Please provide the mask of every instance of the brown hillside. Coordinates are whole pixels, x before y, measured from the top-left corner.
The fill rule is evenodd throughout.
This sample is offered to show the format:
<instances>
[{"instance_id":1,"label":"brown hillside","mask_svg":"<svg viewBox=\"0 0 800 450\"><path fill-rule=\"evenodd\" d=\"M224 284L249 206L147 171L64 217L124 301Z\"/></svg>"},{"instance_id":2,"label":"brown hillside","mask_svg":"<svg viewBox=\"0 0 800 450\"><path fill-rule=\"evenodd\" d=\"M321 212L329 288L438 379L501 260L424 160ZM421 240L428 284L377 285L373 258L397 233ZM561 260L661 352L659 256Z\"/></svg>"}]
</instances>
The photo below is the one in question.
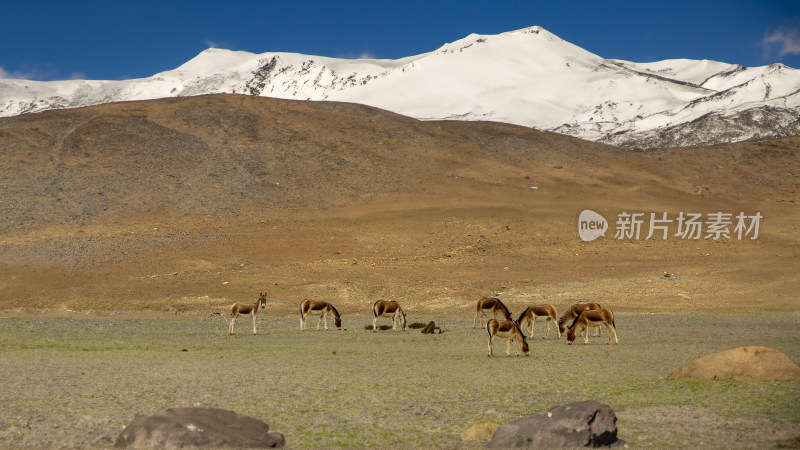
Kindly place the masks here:
<instances>
[{"instance_id":1,"label":"brown hillside","mask_svg":"<svg viewBox=\"0 0 800 450\"><path fill-rule=\"evenodd\" d=\"M243 96L208 96L106 105L0 119L0 309L218 310L235 300L248 299L267 289L274 312L293 313L302 297L326 298L357 314L378 298L398 299L411 311L468 314L479 295L499 295L518 309L529 303L553 303L559 311L575 300L595 300L623 312L799 309L797 272L800 229L797 196L800 173L800 138L640 154L554 134L498 123L424 122L359 105L289 101ZM613 237L618 212L663 213L762 213L759 239L656 239L620 240ZM610 226L605 238L583 243L576 232L579 212L588 208L604 214Z\"/></svg>"}]
</instances>

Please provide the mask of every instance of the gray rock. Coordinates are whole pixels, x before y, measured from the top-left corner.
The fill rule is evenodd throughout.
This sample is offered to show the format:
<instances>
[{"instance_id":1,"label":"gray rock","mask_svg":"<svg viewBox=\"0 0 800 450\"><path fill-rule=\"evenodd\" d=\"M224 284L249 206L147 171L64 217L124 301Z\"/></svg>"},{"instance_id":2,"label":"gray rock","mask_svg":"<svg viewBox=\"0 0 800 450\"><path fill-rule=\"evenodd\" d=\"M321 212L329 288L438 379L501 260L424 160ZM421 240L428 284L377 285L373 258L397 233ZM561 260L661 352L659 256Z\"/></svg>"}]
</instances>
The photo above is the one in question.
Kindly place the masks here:
<instances>
[{"instance_id":1,"label":"gray rock","mask_svg":"<svg viewBox=\"0 0 800 450\"><path fill-rule=\"evenodd\" d=\"M253 417L241 415L231 411L212 408L171 408L159 411L150 416L136 416L117 438L114 447L120 448L127 447L147 448L162 447L231 447L248 448L285 447L285 439L281 433L269 433L269 426L262 421Z\"/></svg>"},{"instance_id":2,"label":"gray rock","mask_svg":"<svg viewBox=\"0 0 800 450\"><path fill-rule=\"evenodd\" d=\"M624 442L617 439L616 416L612 409L607 405L594 401L583 401L560 406L528 417L521 418L499 427L487 447L501 448L520 447L554 448L577 447L598 447L624 445Z\"/></svg>"}]
</instances>

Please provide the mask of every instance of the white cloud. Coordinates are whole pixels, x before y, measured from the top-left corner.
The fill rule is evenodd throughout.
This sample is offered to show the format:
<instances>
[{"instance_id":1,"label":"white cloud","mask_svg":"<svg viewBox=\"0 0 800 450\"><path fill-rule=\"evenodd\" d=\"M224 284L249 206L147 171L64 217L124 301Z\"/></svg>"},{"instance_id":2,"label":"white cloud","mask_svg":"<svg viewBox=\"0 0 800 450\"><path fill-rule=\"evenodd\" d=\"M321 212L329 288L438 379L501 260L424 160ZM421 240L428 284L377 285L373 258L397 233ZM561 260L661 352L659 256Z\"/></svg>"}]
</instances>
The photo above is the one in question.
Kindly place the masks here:
<instances>
[{"instance_id":1,"label":"white cloud","mask_svg":"<svg viewBox=\"0 0 800 450\"><path fill-rule=\"evenodd\" d=\"M232 46L228 42L222 41L222 42L209 39L204 39L203 41L206 48L225 49L231 50Z\"/></svg>"},{"instance_id":2,"label":"white cloud","mask_svg":"<svg viewBox=\"0 0 800 450\"><path fill-rule=\"evenodd\" d=\"M779 27L770 34L765 35L762 44L766 46L777 46L778 50L778 58L787 55L795 55L800 54L800 28Z\"/></svg>"},{"instance_id":3,"label":"white cloud","mask_svg":"<svg viewBox=\"0 0 800 450\"><path fill-rule=\"evenodd\" d=\"M336 58L347 59L375 59L376 57L374 53L367 51L359 52L348 52L339 54L335 56Z\"/></svg>"},{"instance_id":4,"label":"white cloud","mask_svg":"<svg viewBox=\"0 0 800 450\"><path fill-rule=\"evenodd\" d=\"M0 67L0 79L34 79L35 73L26 73L18 71L13 71L9 72L2 67Z\"/></svg>"},{"instance_id":5,"label":"white cloud","mask_svg":"<svg viewBox=\"0 0 800 450\"><path fill-rule=\"evenodd\" d=\"M48 65L42 65L44 66L33 68L27 68L27 70L7 70L0 66L0 79L13 79L28 80L43 81L53 79L58 73Z\"/></svg>"}]
</instances>

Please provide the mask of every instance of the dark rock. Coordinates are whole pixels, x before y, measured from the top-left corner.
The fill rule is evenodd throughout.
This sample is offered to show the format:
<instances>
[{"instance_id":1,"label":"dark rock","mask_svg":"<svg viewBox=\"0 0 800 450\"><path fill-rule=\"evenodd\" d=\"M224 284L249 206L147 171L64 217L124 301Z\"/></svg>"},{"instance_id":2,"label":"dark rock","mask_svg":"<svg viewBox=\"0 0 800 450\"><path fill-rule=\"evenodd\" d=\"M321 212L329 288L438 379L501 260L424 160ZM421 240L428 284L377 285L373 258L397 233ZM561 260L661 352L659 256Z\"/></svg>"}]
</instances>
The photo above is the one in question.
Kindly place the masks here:
<instances>
[{"instance_id":1,"label":"dark rock","mask_svg":"<svg viewBox=\"0 0 800 450\"><path fill-rule=\"evenodd\" d=\"M617 439L616 416L612 409L607 405L594 401L583 401L556 407L532 416L521 418L499 427L487 447L503 448L514 447L558 448L571 447L598 447L624 445L624 442Z\"/></svg>"},{"instance_id":2,"label":"dark rock","mask_svg":"<svg viewBox=\"0 0 800 450\"><path fill-rule=\"evenodd\" d=\"M440 327L436 326L435 321L431 321L422 329L421 333L426 334L435 334L435 331L438 330L439 334L443 332Z\"/></svg>"},{"instance_id":3,"label":"dark rock","mask_svg":"<svg viewBox=\"0 0 800 450\"><path fill-rule=\"evenodd\" d=\"M114 447L120 448L125 447L147 448L162 447L229 447L250 448L285 447L285 439L281 433L269 433L269 426L262 421L253 417L241 415L231 411L212 408L171 408L159 411L150 416L136 416L117 438Z\"/></svg>"}]
</instances>

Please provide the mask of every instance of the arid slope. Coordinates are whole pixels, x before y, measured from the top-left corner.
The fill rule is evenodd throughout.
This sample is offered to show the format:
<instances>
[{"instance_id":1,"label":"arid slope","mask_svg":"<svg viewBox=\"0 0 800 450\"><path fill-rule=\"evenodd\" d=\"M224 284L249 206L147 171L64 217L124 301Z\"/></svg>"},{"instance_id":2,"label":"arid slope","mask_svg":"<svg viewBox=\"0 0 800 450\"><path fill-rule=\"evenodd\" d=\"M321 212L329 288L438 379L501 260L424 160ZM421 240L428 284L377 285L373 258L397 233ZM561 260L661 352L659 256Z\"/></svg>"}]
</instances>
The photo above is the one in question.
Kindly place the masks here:
<instances>
[{"instance_id":1,"label":"arid slope","mask_svg":"<svg viewBox=\"0 0 800 450\"><path fill-rule=\"evenodd\" d=\"M624 313L800 310L800 230L797 197L800 181L800 138L722 146L634 153L555 134L497 123L424 122L359 105L292 101L227 95L115 104L0 119L0 310L139 310L209 312L268 291L271 314L294 314L299 301L308 297L331 300L348 314L366 314L374 299L399 299L410 311L470 315L480 295L499 295L517 310L530 303L552 302L559 310L581 299L598 301ZM667 239L646 237L650 214L711 213L753 214L762 213L758 239L680 239L674 222ZM577 215L586 208L602 213L610 225L606 237L588 243L579 240ZM614 239L615 221L622 212L644 212L646 220L640 239Z\"/></svg>"}]
</instances>

